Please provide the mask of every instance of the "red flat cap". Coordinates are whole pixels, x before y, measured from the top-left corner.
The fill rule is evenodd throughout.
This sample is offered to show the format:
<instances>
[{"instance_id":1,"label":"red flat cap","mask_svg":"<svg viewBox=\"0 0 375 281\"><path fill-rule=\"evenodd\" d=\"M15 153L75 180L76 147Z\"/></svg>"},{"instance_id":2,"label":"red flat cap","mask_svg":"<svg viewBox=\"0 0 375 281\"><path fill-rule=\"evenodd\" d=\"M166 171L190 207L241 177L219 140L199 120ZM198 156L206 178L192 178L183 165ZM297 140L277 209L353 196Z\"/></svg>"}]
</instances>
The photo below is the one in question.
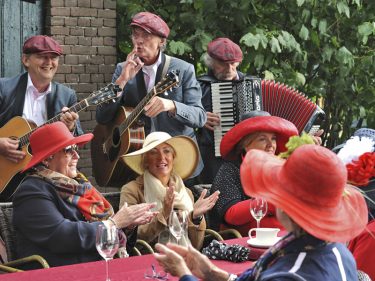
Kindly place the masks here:
<instances>
[{"instance_id":1,"label":"red flat cap","mask_svg":"<svg viewBox=\"0 0 375 281\"><path fill-rule=\"evenodd\" d=\"M133 16L132 21L130 25L133 26L137 26L145 30L150 33L161 37L166 38L169 36L170 30L167 24L158 16L152 13L148 12L140 12Z\"/></svg>"},{"instance_id":2,"label":"red flat cap","mask_svg":"<svg viewBox=\"0 0 375 281\"><path fill-rule=\"evenodd\" d=\"M243 58L243 54L240 47L228 38L217 38L209 43L207 49L207 53L213 58L226 63L241 62Z\"/></svg>"},{"instance_id":3,"label":"red flat cap","mask_svg":"<svg viewBox=\"0 0 375 281\"><path fill-rule=\"evenodd\" d=\"M54 53L60 56L63 54L62 48L58 42L52 38L48 36L42 35L35 35L37 36L33 36L26 40L23 46L23 53L26 54L33 54L40 53L38 54L49 53Z\"/></svg>"}]
</instances>

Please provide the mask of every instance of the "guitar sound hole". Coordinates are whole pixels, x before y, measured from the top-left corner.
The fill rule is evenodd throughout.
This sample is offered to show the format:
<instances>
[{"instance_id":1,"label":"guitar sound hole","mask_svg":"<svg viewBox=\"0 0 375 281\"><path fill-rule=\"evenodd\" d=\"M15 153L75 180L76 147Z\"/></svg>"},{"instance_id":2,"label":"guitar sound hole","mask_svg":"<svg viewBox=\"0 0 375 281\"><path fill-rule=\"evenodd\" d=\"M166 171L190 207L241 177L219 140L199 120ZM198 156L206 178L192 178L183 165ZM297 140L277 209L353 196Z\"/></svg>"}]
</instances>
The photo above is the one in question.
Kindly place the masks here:
<instances>
[{"instance_id":1,"label":"guitar sound hole","mask_svg":"<svg viewBox=\"0 0 375 281\"><path fill-rule=\"evenodd\" d=\"M120 132L118 128L119 127L115 127L113 132L112 139L113 146L117 147L120 143L121 139L120 138Z\"/></svg>"}]
</instances>

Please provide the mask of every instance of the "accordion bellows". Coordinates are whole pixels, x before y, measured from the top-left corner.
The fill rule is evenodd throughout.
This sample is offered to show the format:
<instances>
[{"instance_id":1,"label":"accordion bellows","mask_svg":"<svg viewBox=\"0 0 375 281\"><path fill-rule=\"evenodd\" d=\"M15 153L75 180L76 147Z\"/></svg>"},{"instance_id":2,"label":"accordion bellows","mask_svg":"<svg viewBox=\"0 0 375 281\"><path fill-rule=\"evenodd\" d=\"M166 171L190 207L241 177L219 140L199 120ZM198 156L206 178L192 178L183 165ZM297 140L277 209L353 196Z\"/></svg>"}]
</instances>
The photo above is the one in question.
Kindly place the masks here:
<instances>
[{"instance_id":1,"label":"accordion bellows","mask_svg":"<svg viewBox=\"0 0 375 281\"><path fill-rule=\"evenodd\" d=\"M324 119L324 111L319 106L314 103L302 93L284 84L269 80L262 80L262 106L263 110L269 112L271 115L281 117L293 123L297 128L300 134L302 131L309 132L315 129L314 125L316 122L319 129L320 122Z\"/></svg>"},{"instance_id":2,"label":"accordion bellows","mask_svg":"<svg viewBox=\"0 0 375 281\"><path fill-rule=\"evenodd\" d=\"M250 111L257 110L268 111L271 115L283 118L293 123L297 128L300 134L304 131L312 134L319 129L321 123L324 119L325 115L324 111L302 93L295 89L284 84L269 80L262 80L259 78L251 76L245 76L243 80L213 83L211 85L213 112L219 114L221 121L220 126L216 127L214 131L215 155L220 157L220 143L223 136L227 131L240 121L241 115Z\"/></svg>"}]
</instances>

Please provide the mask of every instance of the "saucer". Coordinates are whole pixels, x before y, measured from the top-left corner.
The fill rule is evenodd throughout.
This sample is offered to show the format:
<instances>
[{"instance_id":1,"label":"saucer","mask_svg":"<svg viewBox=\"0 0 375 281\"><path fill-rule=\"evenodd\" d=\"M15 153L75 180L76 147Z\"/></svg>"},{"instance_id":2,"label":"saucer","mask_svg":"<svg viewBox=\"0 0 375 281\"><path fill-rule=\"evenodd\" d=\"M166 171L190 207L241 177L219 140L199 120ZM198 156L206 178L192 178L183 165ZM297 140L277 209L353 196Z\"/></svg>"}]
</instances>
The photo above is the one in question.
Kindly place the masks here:
<instances>
[{"instance_id":1,"label":"saucer","mask_svg":"<svg viewBox=\"0 0 375 281\"><path fill-rule=\"evenodd\" d=\"M261 241L256 238L251 238L246 242L251 246L261 248L268 248L272 246L282 238L280 237L278 237L272 241Z\"/></svg>"}]
</instances>

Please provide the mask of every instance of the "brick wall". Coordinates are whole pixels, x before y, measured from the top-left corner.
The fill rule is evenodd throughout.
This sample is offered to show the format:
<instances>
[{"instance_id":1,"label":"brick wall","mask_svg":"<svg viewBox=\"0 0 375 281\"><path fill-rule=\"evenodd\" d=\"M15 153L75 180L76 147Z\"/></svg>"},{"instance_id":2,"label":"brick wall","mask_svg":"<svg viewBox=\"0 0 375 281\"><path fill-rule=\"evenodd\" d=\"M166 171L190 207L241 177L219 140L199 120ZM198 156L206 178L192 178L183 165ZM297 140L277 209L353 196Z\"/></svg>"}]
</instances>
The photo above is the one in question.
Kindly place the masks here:
<instances>
[{"instance_id":1,"label":"brick wall","mask_svg":"<svg viewBox=\"0 0 375 281\"><path fill-rule=\"evenodd\" d=\"M89 94L111 82L111 78L116 65L116 0L48 0L46 6L46 12L45 33L54 37L62 45L65 55L60 59L59 68L55 77L55 80L71 87L76 91L79 100L86 98ZM95 183L95 181L92 177L92 166L89 145L80 151L81 158L79 164L81 170ZM82 126L85 132L91 132L96 125L95 118L95 107L79 113ZM105 187L100 190L106 191Z\"/></svg>"}]
</instances>

